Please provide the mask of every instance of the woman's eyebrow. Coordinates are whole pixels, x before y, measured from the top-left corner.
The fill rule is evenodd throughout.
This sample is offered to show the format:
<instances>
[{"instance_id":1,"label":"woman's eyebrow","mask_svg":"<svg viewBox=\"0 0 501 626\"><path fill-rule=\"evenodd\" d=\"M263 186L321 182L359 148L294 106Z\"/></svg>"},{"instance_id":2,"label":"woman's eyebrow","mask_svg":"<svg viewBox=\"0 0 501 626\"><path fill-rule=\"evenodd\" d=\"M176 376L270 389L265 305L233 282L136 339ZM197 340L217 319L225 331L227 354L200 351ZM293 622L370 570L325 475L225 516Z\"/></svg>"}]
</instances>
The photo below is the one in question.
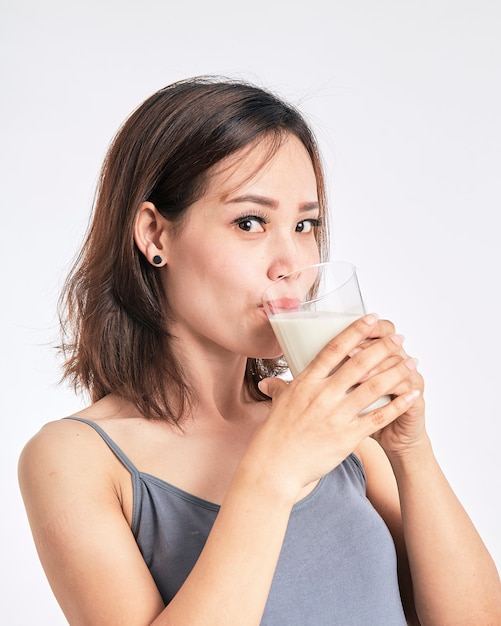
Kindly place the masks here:
<instances>
[{"instance_id":1,"label":"woman's eyebrow","mask_svg":"<svg viewBox=\"0 0 501 626\"><path fill-rule=\"evenodd\" d=\"M252 203L272 209L278 208L278 202L268 197L251 194L245 194L247 195L237 196L226 201L227 204L234 203ZM318 210L319 208L319 203L316 201L312 202L307 202L300 204L299 208L303 211Z\"/></svg>"}]
</instances>

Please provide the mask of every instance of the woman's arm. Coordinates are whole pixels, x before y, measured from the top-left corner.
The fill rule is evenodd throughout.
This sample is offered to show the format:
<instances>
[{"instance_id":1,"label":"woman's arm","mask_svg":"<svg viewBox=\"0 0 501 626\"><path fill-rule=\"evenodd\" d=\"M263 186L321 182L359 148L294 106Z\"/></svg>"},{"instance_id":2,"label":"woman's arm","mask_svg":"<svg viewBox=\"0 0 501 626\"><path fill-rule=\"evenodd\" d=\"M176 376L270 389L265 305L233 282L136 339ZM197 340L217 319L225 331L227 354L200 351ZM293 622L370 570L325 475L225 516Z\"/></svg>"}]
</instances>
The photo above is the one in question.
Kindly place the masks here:
<instances>
[{"instance_id":1,"label":"woman's arm","mask_svg":"<svg viewBox=\"0 0 501 626\"><path fill-rule=\"evenodd\" d=\"M455 626L477 624L484 626L501 624L501 585L495 565L472 523L450 487L433 454L429 441L426 437L422 446L391 458L391 462L376 441L368 439L357 449L367 473L367 495L386 522L394 538L399 562L399 578L403 603L409 623L436 626ZM413 604L419 616L418 622Z\"/></svg>"},{"instance_id":2,"label":"woman's arm","mask_svg":"<svg viewBox=\"0 0 501 626\"><path fill-rule=\"evenodd\" d=\"M477 624L494 626L501 623L501 586L499 576L493 561L474 526L447 481L433 453L429 440L425 438L420 445L408 450L405 454L394 454L389 456L398 484L402 513L403 528L412 577L417 610L423 625L451 626Z\"/></svg>"},{"instance_id":3,"label":"woman's arm","mask_svg":"<svg viewBox=\"0 0 501 626\"><path fill-rule=\"evenodd\" d=\"M424 381L416 368L410 376L389 392L396 395L405 394L414 389L421 392L412 405L395 420L373 433L374 440L368 440L359 446L367 472L367 494L392 531L397 549L402 576L402 594L412 623L412 605L407 601L409 590L407 568L411 572L414 601L421 625L444 626L478 625L487 626L501 624L501 584L495 565L475 528L447 481L434 455L425 425ZM391 324L377 328L380 337L394 331ZM376 380L381 368L376 368L369 374ZM398 356L403 359L409 358L402 347ZM370 343L360 345L361 355Z\"/></svg>"}]
</instances>

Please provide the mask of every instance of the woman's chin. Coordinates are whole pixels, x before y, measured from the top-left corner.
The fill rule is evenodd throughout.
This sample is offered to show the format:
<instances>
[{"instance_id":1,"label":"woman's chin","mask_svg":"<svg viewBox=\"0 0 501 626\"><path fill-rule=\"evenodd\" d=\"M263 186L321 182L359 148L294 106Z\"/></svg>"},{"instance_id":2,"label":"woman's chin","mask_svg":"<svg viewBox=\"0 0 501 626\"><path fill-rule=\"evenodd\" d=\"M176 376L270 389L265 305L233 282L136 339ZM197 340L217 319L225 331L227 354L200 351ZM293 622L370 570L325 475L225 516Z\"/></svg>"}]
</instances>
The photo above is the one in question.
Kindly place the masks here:
<instances>
[{"instance_id":1,"label":"woman's chin","mask_svg":"<svg viewBox=\"0 0 501 626\"><path fill-rule=\"evenodd\" d=\"M279 359L283 358L283 353L280 349L274 350L267 349L262 351L255 355L252 355L248 358L254 358L262 360L270 360Z\"/></svg>"}]
</instances>

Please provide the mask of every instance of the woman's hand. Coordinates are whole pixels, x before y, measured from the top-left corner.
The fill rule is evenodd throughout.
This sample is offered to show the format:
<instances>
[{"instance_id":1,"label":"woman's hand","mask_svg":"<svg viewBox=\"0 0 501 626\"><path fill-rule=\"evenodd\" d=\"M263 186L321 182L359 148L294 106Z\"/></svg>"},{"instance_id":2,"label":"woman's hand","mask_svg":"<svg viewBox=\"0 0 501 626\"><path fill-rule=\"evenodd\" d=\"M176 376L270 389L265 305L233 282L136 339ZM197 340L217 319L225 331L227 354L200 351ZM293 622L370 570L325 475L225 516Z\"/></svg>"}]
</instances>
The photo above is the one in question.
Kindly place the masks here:
<instances>
[{"instance_id":1,"label":"woman's hand","mask_svg":"<svg viewBox=\"0 0 501 626\"><path fill-rule=\"evenodd\" d=\"M402 351L402 338L390 332L392 327L389 323L379 322L375 316L369 315L356 321L327 344L307 368L289 383L277 378L266 379L260 382L260 389L272 398L273 404L267 420L258 431L249 449L249 454L259 454L259 462L267 464L275 478L285 486L298 490L329 472L340 463L368 436L375 436L393 447L405 432L412 439L411 431L414 426L411 409L421 388L420 377L416 374L415 362ZM361 411L385 394L396 396L388 405L359 417ZM410 415L409 424L394 430L396 436L384 435L385 430L403 415Z\"/></svg>"},{"instance_id":2,"label":"woman's hand","mask_svg":"<svg viewBox=\"0 0 501 626\"><path fill-rule=\"evenodd\" d=\"M372 435L380 444L387 453L402 454L416 445L423 439L427 440L427 435L425 429L425 405L423 397L424 385L423 379L417 370L417 362L414 358L410 360L402 346L399 351L366 375L365 381L396 363L399 359L404 360L411 371L411 375L404 380L390 392L392 396L398 396L415 393L416 397L414 402L409 406L408 410L392 422ZM387 320L380 320L369 337L372 340L395 334L395 326ZM352 354L353 358L372 344L370 340L359 345Z\"/></svg>"}]
</instances>

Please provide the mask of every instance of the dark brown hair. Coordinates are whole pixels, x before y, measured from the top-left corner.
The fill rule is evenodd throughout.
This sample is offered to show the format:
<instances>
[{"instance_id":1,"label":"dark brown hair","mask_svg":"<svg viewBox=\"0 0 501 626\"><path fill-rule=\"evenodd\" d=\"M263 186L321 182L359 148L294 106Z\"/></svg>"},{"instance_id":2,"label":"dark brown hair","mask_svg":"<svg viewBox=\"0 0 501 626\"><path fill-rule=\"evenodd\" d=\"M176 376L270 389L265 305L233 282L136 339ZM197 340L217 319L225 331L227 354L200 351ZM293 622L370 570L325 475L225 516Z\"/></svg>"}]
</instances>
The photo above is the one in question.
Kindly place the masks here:
<instances>
[{"instance_id":1,"label":"dark brown hair","mask_svg":"<svg viewBox=\"0 0 501 626\"><path fill-rule=\"evenodd\" d=\"M193 405L197 395L187 382L181 364L173 355L167 312L168 294L164 293L158 272L139 251L134 242L133 231L138 209L144 201L151 201L174 228L182 228L182 219L188 207L202 196L213 166L232 154L261 140L270 140L271 150L276 150L287 135L293 134L303 143L311 158L316 177L322 218L327 219L324 177L315 139L306 121L296 109L268 91L248 83L213 77L201 77L173 83L152 95L129 116L113 140L103 165L91 222L84 244L66 281L60 300L60 313L64 362L63 379L68 379L76 389L87 390L93 402L112 392L133 403L144 416L177 422ZM251 399L266 399L256 386L261 378L283 372L283 362L278 360L247 359L246 386ZM322 258L326 252L325 226L316 234Z\"/></svg>"}]
</instances>

